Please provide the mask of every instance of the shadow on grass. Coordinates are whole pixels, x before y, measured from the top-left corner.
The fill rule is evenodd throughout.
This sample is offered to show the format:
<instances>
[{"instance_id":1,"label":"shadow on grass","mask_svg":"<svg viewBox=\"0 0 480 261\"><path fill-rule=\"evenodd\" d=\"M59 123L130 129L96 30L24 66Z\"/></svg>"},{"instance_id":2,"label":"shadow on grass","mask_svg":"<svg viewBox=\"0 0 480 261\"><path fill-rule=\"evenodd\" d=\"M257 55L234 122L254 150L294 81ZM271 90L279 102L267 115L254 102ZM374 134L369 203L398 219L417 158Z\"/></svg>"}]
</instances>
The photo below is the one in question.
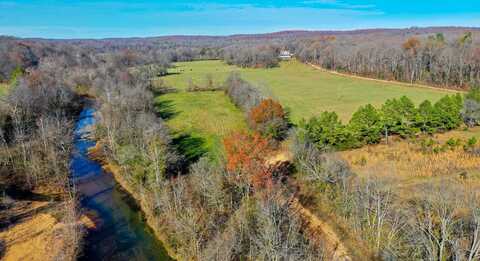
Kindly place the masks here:
<instances>
[{"instance_id":1,"label":"shadow on grass","mask_svg":"<svg viewBox=\"0 0 480 261\"><path fill-rule=\"evenodd\" d=\"M182 73L180 72L168 72L164 75L161 76L163 77L173 75L179 75Z\"/></svg>"},{"instance_id":2,"label":"shadow on grass","mask_svg":"<svg viewBox=\"0 0 480 261\"><path fill-rule=\"evenodd\" d=\"M154 105L155 105L155 108L157 116L165 120L171 119L172 118L176 116L179 112L175 110L175 107L172 100L157 100Z\"/></svg>"},{"instance_id":3,"label":"shadow on grass","mask_svg":"<svg viewBox=\"0 0 480 261\"><path fill-rule=\"evenodd\" d=\"M187 172L190 165L194 163L208 152L206 148L204 147L205 143L205 139L198 137L194 137L189 134L181 134L173 139L173 144L179 154L184 156L184 161L181 168L183 173Z\"/></svg>"}]
</instances>

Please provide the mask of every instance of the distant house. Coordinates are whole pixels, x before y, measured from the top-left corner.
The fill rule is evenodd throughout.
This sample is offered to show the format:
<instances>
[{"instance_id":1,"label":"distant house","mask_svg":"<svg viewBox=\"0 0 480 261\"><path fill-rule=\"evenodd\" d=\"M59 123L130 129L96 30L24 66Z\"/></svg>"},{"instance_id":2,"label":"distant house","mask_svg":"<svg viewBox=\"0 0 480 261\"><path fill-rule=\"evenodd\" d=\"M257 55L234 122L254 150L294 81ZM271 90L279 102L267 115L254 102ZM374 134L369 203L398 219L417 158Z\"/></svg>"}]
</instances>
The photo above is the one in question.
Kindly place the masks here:
<instances>
[{"instance_id":1,"label":"distant house","mask_svg":"<svg viewBox=\"0 0 480 261\"><path fill-rule=\"evenodd\" d=\"M291 59L293 56L294 55L290 53L290 51L283 50L285 51L281 51L279 55L279 58L285 60Z\"/></svg>"}]
</instances>

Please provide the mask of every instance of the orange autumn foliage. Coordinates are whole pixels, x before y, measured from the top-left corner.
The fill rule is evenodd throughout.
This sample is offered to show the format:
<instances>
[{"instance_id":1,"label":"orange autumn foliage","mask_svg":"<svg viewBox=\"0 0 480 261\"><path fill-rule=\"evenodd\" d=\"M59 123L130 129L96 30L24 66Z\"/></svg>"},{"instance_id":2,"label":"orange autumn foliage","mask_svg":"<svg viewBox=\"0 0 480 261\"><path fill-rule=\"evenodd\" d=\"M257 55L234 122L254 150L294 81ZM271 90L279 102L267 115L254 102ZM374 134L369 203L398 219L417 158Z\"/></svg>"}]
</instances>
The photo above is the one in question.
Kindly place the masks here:
<instances>
[{"instance_id":1,"label":"orange autumn foliage","mask_svg":"<svg viewBox=\"0 0 480 261\"><path fill-rule=\"evenodd\" d=\"M266 158L271 151L268 140L264 139L259 133L252 134L248 134L244 132L237 132L224 139L224 144L227 162L226 166L228 171L233 173L237 173L241 179L250 184L256 188L263 187L271 184L271 172L266 163Z\"/></svg>"},{"instance_id":2,"label":"orange autumn foliage","mask_svg":"<svg viewBox=\"0 0 480 261\"><path fill-rule=\"evenodd\" d=\"M419 49L421 44L420 41L416 38L414 37L412 37L408 39L402 44L403 49L407 51L411 52L412 55L416 55L417 54L417 50Z\"/></svg>"},{"instance_id":3,"label":"orange autumn foliage","mask_svg":"<svg viewBox=\"0 0 480 261\"><path fill-rule=\"evenodd\" d=\"M269 121L273 120L277 118L282 119L285 117L285 113L281 104L269 98L262 101L259 105L255 107L250 111L249 118L250 121L253 126L254 127L259 124L265 123Z\"/></svg>"}]
</instances>

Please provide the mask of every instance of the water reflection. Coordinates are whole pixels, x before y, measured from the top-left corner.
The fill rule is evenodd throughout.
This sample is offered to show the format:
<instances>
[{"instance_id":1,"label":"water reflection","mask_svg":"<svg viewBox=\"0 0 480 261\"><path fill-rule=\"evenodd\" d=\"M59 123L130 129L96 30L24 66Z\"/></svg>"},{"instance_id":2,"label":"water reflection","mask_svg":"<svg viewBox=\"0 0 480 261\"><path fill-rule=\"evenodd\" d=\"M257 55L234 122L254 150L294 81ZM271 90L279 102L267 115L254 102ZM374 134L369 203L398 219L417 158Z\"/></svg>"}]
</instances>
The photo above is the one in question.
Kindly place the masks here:
<instances>
[{"instance_id":1,"label":"water reflection","mask_svg":"<svg viewBox=\"0 0 480 261\"><path fill-rule=\"evenodd\" d=\"M72 156L71 163L72 178L81 196L81 203L82 207L96 212L100 220L99 225L96 230L89 232L87 236L83 253L79 260L171 260L162 246L144 220L141 212L130 197L116 183L110 174L103 172L100 164L88 158L88 149L95 146L95 142L88 139L90 131L95 122L94 114L95 110L91 108L85 108L81 113L74 130L75 139L74 143L75 151Z\"/></svg>"}]
</instances>

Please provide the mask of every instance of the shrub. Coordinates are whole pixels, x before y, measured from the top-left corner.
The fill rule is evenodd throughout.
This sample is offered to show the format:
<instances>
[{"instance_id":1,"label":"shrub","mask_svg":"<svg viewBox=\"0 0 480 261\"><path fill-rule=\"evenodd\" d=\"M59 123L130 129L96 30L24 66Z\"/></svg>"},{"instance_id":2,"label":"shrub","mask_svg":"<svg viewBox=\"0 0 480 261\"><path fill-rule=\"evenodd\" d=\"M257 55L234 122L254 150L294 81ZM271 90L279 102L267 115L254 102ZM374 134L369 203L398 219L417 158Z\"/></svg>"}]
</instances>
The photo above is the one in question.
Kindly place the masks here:
<instances>
[{"instance_id":1,"label":"shrub","mask_svg":"<svg viewBox=\"0 0 480 261\"><path fill-rule=\"evenodd\" d=\"M272 138L278 140L284 138L287 132L288 128L288 123L287 116L280 103L271 99L264 99L259 105L255 107L250 111L248 119L250 124L253 129L261 133L265 137Z\"/></svg>"},{"instance_id":2,"label":"shrub","mask_svg":"<svg viewBox=\"0 0 480 261\"><path fill-rule=\"evenodd\" d=\"M468 139L466 143L463 147L464 151L468 152L472 152L474 149L477 143L477 141L476 137L471 137L473 138Z\"/></svg>"},{"instance_id":3,"label":"shrub","mask_svg":"<svg viewBox=\"0 0 480 261\"><path fill-rule=\"evenodd\" d=\"M309 142L304 142L300 140L296 140L293 145L293 149L295 164L308 181L315 181L333 185L338 184L344 184L347 178L352 175L347 163L331 154L324 152Z\"/></svg>"},{"instance_id":4,"label":"shrub","mask_svg":"<svg viewBox=\"0 0 480 261\"><path fill-rule=\"evenodd\" d=\"M452 150L453 150L457 147L460 146L461 142L461 140L457 138L458 139L451 138L446 141L445 146Z\"/></svg>"},{"instance_id":5,"label":"shrub","mask_svg":"<svg viewBox=\"0 0 480 261\"><path fill-rule=\"evenodd\" d=\"M221 90L221 88L217 86L215 86L213 81L213 77L211 74L207 74L205 77L205 85L203 86L201 86L194 84L192 79L190 78L188 82L188 86L186 90L188 92L199 92L216 91Z\"/></svg>"}]
</instances>

